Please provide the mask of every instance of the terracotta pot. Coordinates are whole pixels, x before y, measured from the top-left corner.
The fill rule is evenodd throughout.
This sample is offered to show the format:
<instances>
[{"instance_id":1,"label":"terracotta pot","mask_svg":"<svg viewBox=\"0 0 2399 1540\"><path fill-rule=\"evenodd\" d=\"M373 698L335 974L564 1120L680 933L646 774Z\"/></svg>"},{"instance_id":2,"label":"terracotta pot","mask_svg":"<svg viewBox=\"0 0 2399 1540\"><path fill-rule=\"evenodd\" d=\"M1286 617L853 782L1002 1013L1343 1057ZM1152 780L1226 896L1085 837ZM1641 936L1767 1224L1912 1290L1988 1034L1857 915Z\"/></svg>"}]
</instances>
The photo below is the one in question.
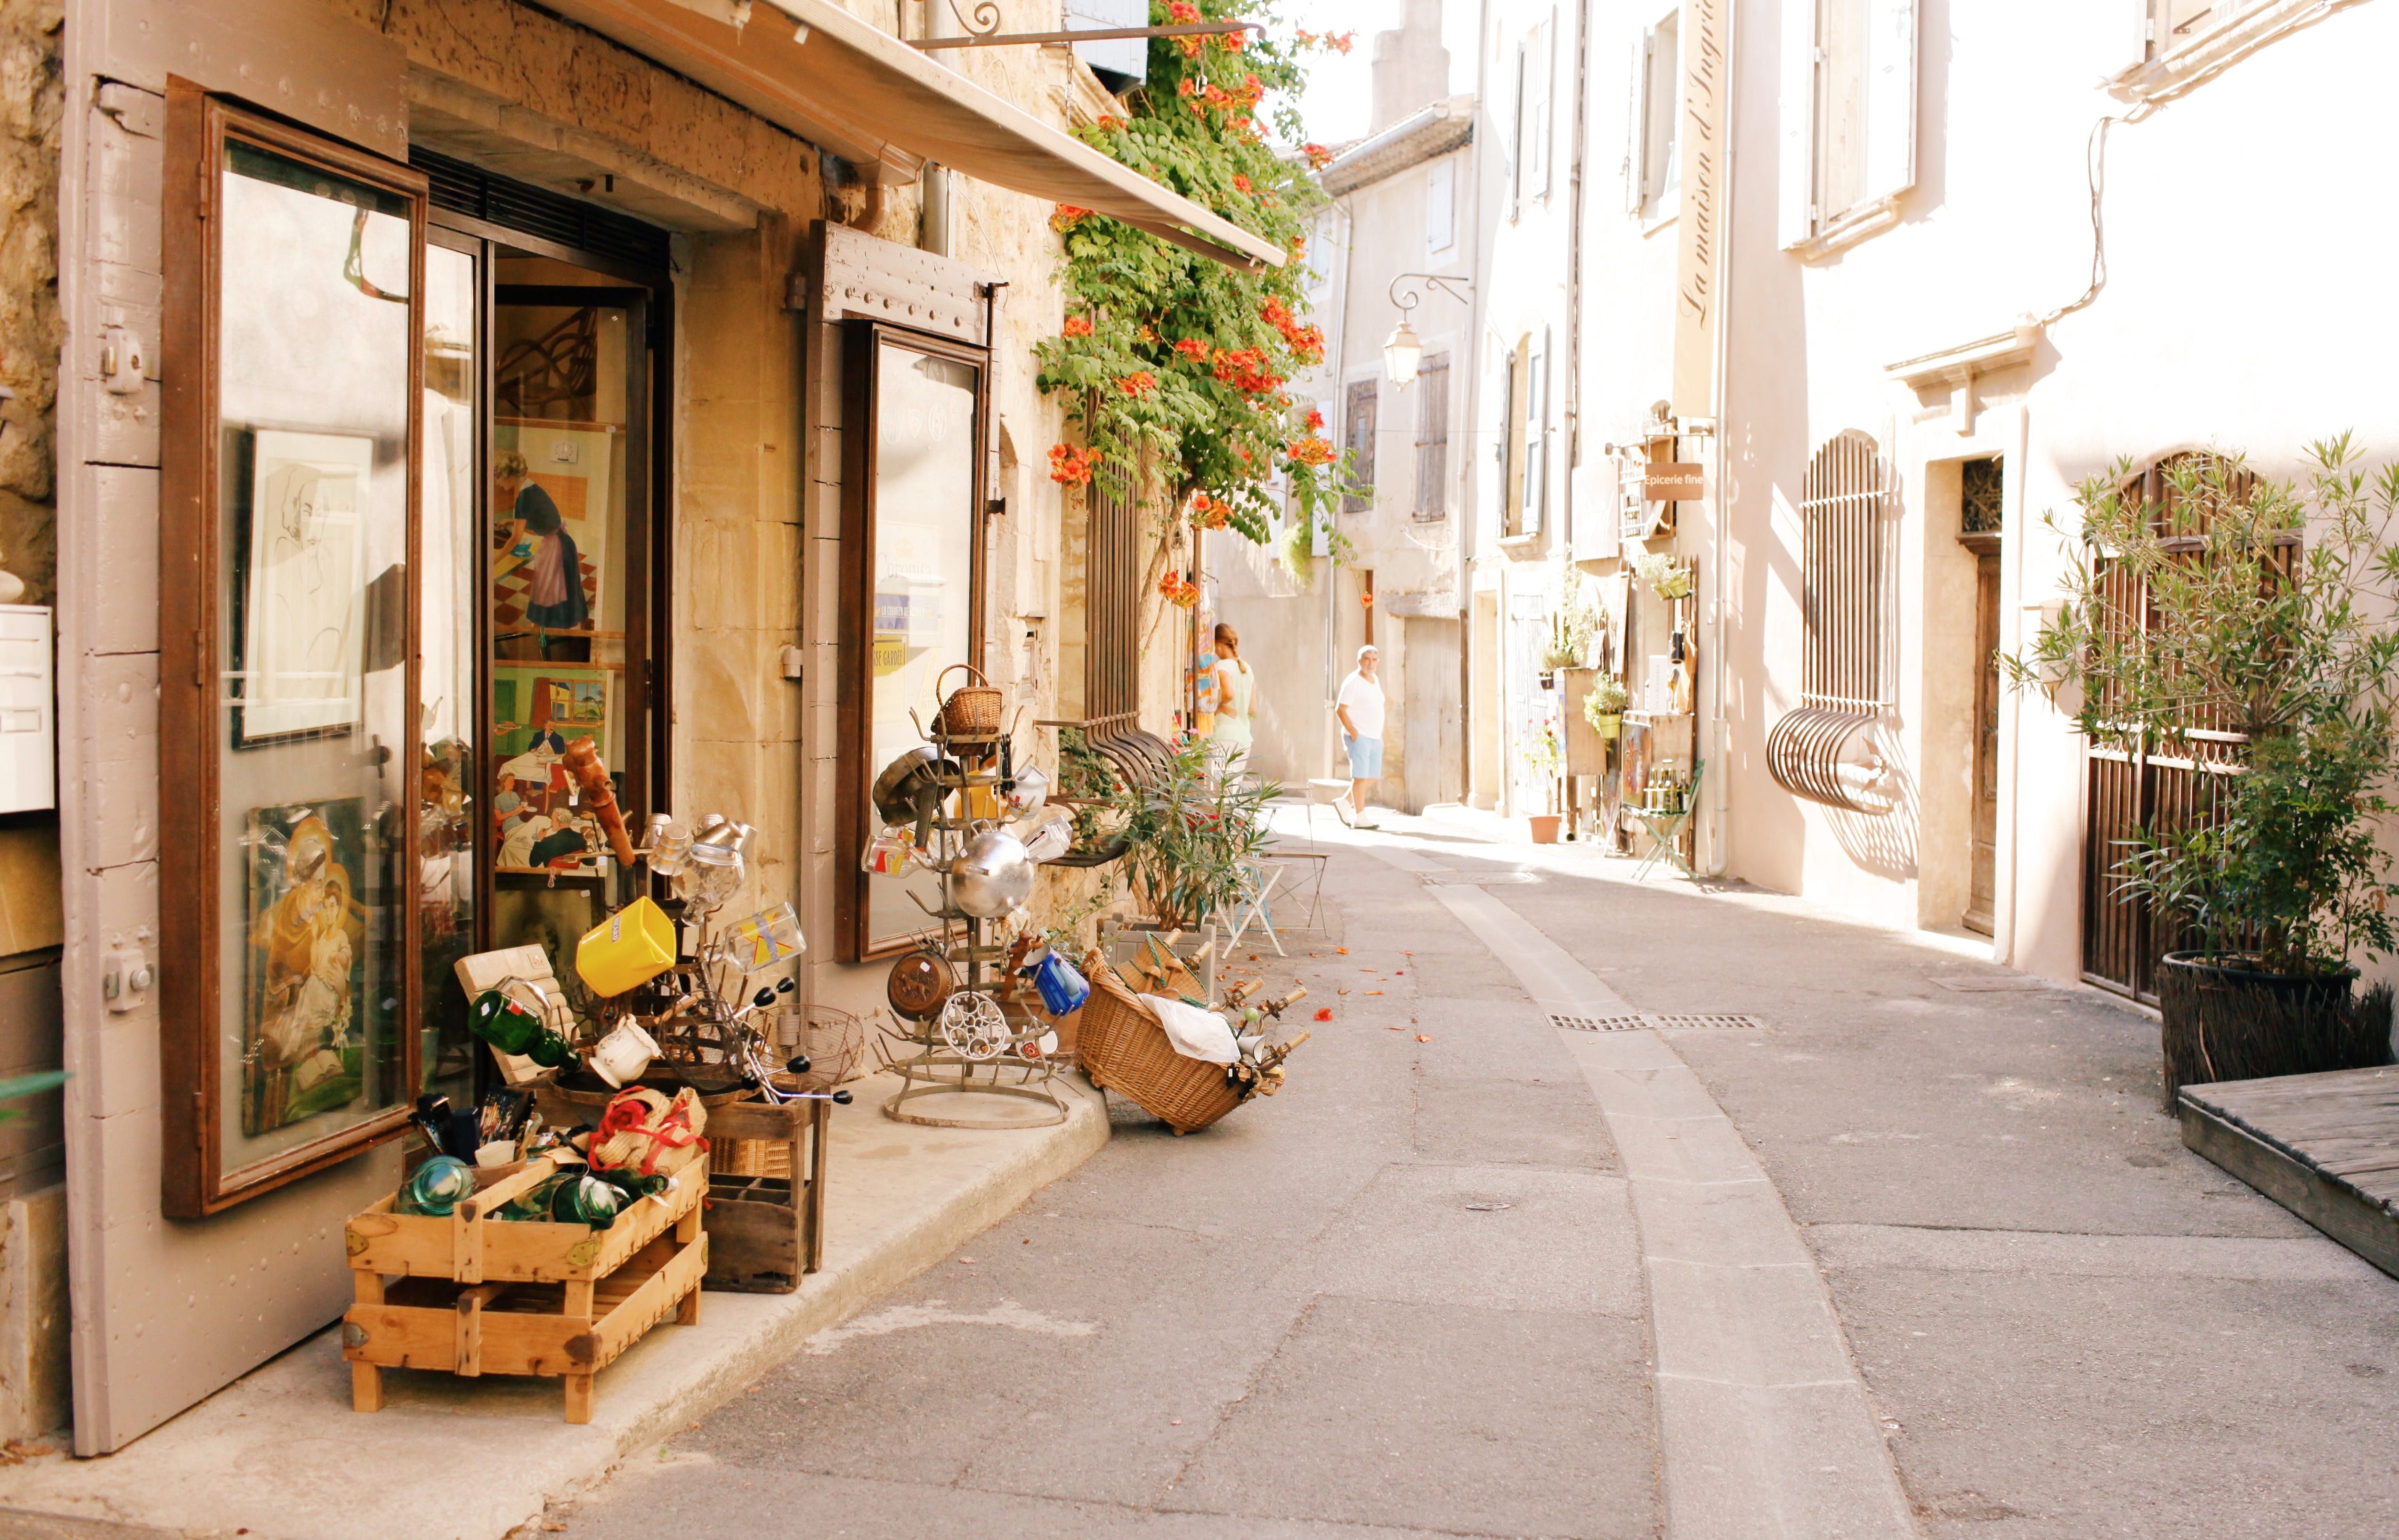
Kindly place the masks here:
<instances>
[{"instance_id":1,"label":"terracotta pot","mask_svg":"<svg viewBox=\"0 0 2399 1540\"><path fill-rule=\"evenodd\" d=\"M1529 815L1528 821L1530 827L1532 842L1538 844L1558 844L1561 816L1553 814Z\"/></svg>"}]
</instances>

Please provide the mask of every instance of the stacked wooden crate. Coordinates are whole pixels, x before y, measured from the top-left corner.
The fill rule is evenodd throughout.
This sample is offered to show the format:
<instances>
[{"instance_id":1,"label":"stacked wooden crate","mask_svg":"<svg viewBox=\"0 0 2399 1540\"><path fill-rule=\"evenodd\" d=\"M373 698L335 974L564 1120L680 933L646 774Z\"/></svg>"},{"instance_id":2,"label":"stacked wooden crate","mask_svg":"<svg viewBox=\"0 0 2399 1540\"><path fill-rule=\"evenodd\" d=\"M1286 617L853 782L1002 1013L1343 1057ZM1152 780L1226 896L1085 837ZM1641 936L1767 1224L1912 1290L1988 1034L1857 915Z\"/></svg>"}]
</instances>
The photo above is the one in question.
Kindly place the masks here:
<instances>
[{"instance_id":1,"label":"stacked wooden crate","mask_svg":"<svg viewBox=\"0 0 2399 1540\"><path fill-rule=\"evenodd\" d=\"M352 1363L354 1409L372 1412L383 1407L382 1370L391 1368L439 1370L470 1377L488 1372L561 1377L569 1424L591 1420L593 1377L672 1311L679 1324L697 1324L709 1254L700 1209L710 1184L704 1161L685 1170L669 1191L629 1204L607 1230L580 1223L500 1221L492 1216L556 1169L545 1158L463 1201L446 1217L398 1214L391 1196L349 1220L345 1241L354 1277L355 1303L344 1318L345 1357Z\"/></svg>"}]
</instances>

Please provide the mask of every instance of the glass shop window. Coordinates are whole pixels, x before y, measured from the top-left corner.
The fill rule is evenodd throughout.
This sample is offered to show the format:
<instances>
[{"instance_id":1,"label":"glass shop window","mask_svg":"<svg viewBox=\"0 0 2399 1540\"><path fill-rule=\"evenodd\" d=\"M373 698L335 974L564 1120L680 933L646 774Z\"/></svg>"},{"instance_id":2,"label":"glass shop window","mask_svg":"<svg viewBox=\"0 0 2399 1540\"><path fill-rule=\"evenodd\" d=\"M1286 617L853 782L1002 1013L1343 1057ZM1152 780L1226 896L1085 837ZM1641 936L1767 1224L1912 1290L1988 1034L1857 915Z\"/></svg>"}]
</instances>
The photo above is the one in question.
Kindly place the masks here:
<instances>
[{"instance_id":1,"label":"glass shop window","mask_svg":"<svg viewBox=\"0 0 2399 1540\"><path fill-rule=\"evenodd\" d=\"M628 817L647 812L647 509L645 293L615 288L503 283L495 290L488 504L493 947L541 943L561 979L571 979L575 940L631 893L632 874L617 870L595 818L580 804L563 761L569 745L589 736L608 767ZM562 267L562 263L504 261L503 270Z\"/></svg>"},{"instance_id":2,"label":"glass shop window","mask_svg":"<svg viewBox=\"0 0 2399 1540\"><path fill-rule=\"evenodd\" d=\"M169 157L201 169L170 189L165 209L169 294L161 359L170 386L162 428L161 561L192 580L161 582L161 945L164 1209L177 1218L213 1213L395 1136L423 1077L415 957L425 925L422 663L460 644L449 613L426 625L426 553L416 523L426 289L424 179L403 168L178 88L169 94Z\"/></svg>"}]
</instances>

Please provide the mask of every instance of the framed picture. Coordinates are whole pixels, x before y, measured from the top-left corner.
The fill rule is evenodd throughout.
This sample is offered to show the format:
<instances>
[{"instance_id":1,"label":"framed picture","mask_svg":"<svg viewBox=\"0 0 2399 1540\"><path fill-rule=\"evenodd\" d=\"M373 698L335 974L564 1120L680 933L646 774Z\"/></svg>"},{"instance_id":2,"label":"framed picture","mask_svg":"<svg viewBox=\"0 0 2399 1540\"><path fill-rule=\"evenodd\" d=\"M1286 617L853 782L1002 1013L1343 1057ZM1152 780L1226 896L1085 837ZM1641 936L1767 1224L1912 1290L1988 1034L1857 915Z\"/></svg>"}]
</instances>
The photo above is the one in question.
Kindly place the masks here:
<instances>
[{"instance_id":1,"label":"framed picture","mask_svg":"<svg viewBox=\"0 0 2399 1540\"><path fill-rule=\"evenodd\" d=\"M621 631L623 617L609 614L616 596L606 580L612 557L614 483L623 434L612 425L573 425L530 419L498 418L493 431L494 615L496 631Z\"/></svg>"},{"instance_id":2,"label":"framed picture","mask_svg":"<svg viewBox=\"0 0 2399 1540\"><path fill-rule=\"evenodd\" d=\"M161 456L160 608L160 966L172 987L158 992L162 1210L175 1220L210 1216L346 1161L403 1132L420 1071L422 880L427 792L454 770L424 763L420 644L426 617L418 466L422 434L426 186L422 173L169 81L165 153L180 168L164 195Z\"/></svg>"},{"instance_id":3,"label":"framed picture","mask_svg":"<svg viewBox=\"0 0 2399 1540\"><path fill-rule=\"evenodd\" d=\"M562 758L567 745L578 737L590 736L606 757L611 747L610 729L616 716L617 674L609 669L575 666L499 662L494 665L492 740L494 754L493 838L498 872L598 874L606 846L595 820L575 804Z\"/></svg>"},{"instance_id":4,"label":"framed picture","mask_svg":"<svg viewBox=\"0 0 2399 1540\"><path fill-rule=\"evenodd\" d=\"M321 803L251 809L244 821L247 865L240 1109L243 1134L252 1139L358 1103L368 1074L366 919L359 879L368 860L363 799L350 796Z\"/></svg>"},{"instance_id":5,"label":"framed picture","mask_svg":"<svg viewBox=\"0 0 2399 1540\"><path fill-rule=\"evenodd\" d=\"M241 612L233 629L234 748L247 749L300 736L348 734L360 723L366 655L365 499L373 470L374 439L359 435L260 430L246 435L249 465L238 483L247 495L248 509L237 512L236 597Z\"/></svg>"}]
</instances>

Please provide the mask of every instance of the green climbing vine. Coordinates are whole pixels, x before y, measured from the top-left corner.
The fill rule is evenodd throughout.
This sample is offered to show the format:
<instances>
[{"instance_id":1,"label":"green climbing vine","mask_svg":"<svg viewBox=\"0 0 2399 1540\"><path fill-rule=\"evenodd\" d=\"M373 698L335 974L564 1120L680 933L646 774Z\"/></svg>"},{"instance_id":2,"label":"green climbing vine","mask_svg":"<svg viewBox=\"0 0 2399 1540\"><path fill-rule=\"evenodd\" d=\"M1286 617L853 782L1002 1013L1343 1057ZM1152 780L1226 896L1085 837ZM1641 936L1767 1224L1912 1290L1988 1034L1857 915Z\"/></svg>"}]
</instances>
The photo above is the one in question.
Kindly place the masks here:
<instances>
[{"instance_id":1,"label":"green climbing vine","mask_svg":"<svg viewBox=\"0 0 2399 1540\"><path fill-rule=\"evenodd\" d=\"M1145 82L1125 98L1125 110L1079 131L1093 146L1283 250L1285 265L1246 275L1115 220L1060 205L1050 222L1062 236L1068 312L1060 334L1039 344L1040 388L1062 396L1084 442L1050 451L1052 480L1158 497L1171 517L1266 541L1278 503L1266 489L1278 469L1286 475L1302 524L1317 525L1345 489L1347 458L1335 450L1320 413L1294 401L1285 387L1291 375L1321 360L1323 332L1305 317L1306 228L1325 197L1312 175L1332 154L1302 139L1296 103L1308 55L1328 48L1348 53L1354 35L1246 32L1152 39ZM1272 22L1273 0L1152 0L1152 25L1223 20ZM1265 125L1258 115L1269 93L1279 100Z\"/></svg>"}]
</instances>

